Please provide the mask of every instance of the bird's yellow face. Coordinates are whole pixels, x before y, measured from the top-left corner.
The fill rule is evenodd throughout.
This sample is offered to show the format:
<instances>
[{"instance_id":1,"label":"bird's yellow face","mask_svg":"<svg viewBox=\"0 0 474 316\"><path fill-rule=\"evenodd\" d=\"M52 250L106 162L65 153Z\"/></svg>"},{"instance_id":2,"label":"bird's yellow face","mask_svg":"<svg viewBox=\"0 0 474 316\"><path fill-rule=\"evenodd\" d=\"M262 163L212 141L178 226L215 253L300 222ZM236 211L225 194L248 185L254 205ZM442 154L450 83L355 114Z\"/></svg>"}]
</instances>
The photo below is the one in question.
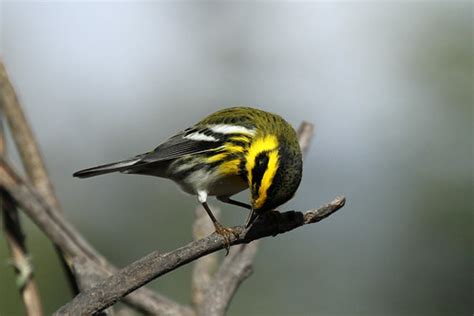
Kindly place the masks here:
<instances>
[{"instance_id":1,"label":"bird's yellow face","mask_svg":"<svg viewBox=\"0 0 474 316\"><path fill-rule=\"evenodd\" d=\"M246 166L248 182L251 192L251 196L252 206L254 210L262 210L269 198L269 190L272 185L280 166L279 145L278 139L273 135L267 135L253 141L249 148L246 158Z\"/></svg>"}]
</instances>

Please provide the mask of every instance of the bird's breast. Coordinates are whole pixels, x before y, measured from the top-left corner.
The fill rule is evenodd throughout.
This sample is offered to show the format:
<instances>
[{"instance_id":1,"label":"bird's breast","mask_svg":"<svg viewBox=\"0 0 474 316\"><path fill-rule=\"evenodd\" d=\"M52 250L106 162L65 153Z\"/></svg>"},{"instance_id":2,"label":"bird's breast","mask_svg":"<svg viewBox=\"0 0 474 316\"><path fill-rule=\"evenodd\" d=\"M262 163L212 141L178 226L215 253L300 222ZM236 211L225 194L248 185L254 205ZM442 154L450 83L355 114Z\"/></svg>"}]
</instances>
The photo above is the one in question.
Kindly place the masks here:
<instances>
[{"instance_id":1,"label":"bird's breast","mask_svg":"<svg viewBox=\"0 0 474 316\"><path fill-rule=\"evenodd\" d=\"M182 190L190 194L196 194L197 191L203 190L207 192L209 196L230 196L240 192L248 188L248 185L241 176L233 175L224 176L212 171L201 169L188 174L187 177L178 180L174 179L175 182L180 186Z\"/></svg>"},{"instance_id":2,"label":"bird's breast","mask_svg":"<svg viewBox=\"0 0 474 316\"><path fill-rule=\"evenodd\" d=\"M208 189L209 195L218 196L231 196L240 192L248 188L248 184L239 176L228 176L219 179L211 184Z\"/></svg>"}]
</instances>

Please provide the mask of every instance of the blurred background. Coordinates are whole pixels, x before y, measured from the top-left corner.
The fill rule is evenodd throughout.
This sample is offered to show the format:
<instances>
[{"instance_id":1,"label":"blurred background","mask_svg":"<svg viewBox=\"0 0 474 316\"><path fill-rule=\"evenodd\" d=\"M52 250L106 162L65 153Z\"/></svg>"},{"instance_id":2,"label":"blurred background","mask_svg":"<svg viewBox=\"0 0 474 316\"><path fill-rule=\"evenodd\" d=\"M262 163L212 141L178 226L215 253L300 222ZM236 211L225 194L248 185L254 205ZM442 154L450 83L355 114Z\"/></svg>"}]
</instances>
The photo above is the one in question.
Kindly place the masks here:
<instances>
[{"instance_id":1,"label":"blurred background","mask_svg":"<svg viewBox=\"0 0 474 316\"><path fill-rule=\"evenodd\" d=\"M306 2L181 2L111 3L77 2L73 3L4 1L1 5L1 55L39 142L56 190L69 219L111 261L121 267L153 250L167 251L190 242L196 199L179 192L171 181L142 176L112 175L84 180L72 178L71 174L79 169L124 158L152 149L159 143L208 114L223 107L246 104L277 113L297 127L303 119L316 124L316 138L305 163L304 178L296 197L281 209L307 210L327 202L342 193L348 200L344 209L322 222L262 242L251 278L243 283L231 305L228 315L471 315L473 308L473 43L473 2L364 2L332 3ZM47 314L72 298L51 244L25 216L27 240ZM5 242L0 236L0 315L24 314ZM150 286L183 303L189 303L190 265L151 282ZM243 223L247 214L234 207L221 205L224 224L235 225ZM19 162L10 142L11 158Z\"/></svg>"}]
</instances>

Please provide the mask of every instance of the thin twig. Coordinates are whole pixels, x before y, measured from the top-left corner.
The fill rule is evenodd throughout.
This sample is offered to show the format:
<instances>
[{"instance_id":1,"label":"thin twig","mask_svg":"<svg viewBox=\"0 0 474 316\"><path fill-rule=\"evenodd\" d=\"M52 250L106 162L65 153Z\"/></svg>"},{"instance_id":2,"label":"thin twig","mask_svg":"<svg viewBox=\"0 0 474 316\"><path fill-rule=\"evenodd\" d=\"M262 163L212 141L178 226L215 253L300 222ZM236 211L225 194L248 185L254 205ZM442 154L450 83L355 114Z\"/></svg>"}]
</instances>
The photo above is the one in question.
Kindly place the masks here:
<instances>
[{"instance_id":1,"label":"thin twig","mask_svg":"<svg viewBox=\"0 0 474 316\"><path fill-rule=\"evenodd\" d=\"M303 121L297 132L299 140L300 147L303 155L303 157L305 157L310 147L314 134L314 125L308 122Z\"/></svg>"},{"instance_id":2,"label":"thin twig","mask_svg":"<svg viewBox=\"0 0 474 316\"><path fill-rule=\"evenodd\" d=\"M0 187L9 193L19 207L29 216L51 241L57 245L65 254L73 258L86 258L91 268L101 273L105 278L117 272L118 270L97 253L66 219L62 216L53 216L58 212L53 207L47 204L42 197L31 185L24 181L14 169L5 160L0 160ZM194 314L190 308L179 304L157 293L142 287L139 291L131 294L124 299L126 303L148 314L161 315L192 315ZM83 250L85 246L90 252L86 255Z\"/></svg>"},{"instance_id":3,"label":"thin twig","mask_svg":"<svg viewBox=\"0 0 474 316\"><path fill-rule=\"evenodd\" d=\"M53 206L56 210L61 211L59 203L54 191L38 146L30 126L26 118L13 87L9 79L5 68L2 62L0 62L0 84L3 110L8 121L11 131L19 153L27 174L31 181L38 191L44 198L47 203Z\"/></svg>"},{"instance_id":4,"label":"thin twig","mask_svg":"<svg viewBox=\"0 0 474 316\"><path fill-rule=\"evenodd\" d=\"M212 279L212 274L216 271L218 259L216 252L207 256L201 258L195 261L193 266L191 282L191 302L196 309L203 302L206 291ZM210 234L214 231L214 227L207 214L202 206L198 206L196 209L196 218L193 227L193 234L194 240L198 240ZM219 218L220 209L213 207L213 213L216 218Z\"/></svg>"},{"instance_id":5,"label":"thin twig","mask_svg":"<svg viewBox=\"0 0 474 316\"><path fill-rule=\"evenodd\" d=\"M112 305L126 295L154 279L196 259L224 248L226 243L221 235L214 233L209 236L167 253L162 253L155 251L125 267L90 290L80 293L70 302L58 310L55 315L80 315L96 313ZM332 214L345 205L345 198L341 197L319 208L305 212L290 211L285 213L269 212L262 214L248 230L240 226L232 228L240 235L230 237L230 245L248 243L254 240L287 232L301 226L316 222Z\"/></svg>"},{"instance_id":6,"label":"thin twig","mask_svg":"<svg viewBox=\"0 0 474 316\"><path fill-rule=\"evenodd\" d=\"M13 265L17 274L17 284L28 316L43 316L40 296L33 273L33 267L25 245L25 237L22 230L18 211L10 196L4 192L0 192L0 197L1 209L3 212L3 225L6 242L10 251ZM3 122L0 114L0 156L4 156L6 151L6 146L3 127Z\"/></svg>"}]
</instances>

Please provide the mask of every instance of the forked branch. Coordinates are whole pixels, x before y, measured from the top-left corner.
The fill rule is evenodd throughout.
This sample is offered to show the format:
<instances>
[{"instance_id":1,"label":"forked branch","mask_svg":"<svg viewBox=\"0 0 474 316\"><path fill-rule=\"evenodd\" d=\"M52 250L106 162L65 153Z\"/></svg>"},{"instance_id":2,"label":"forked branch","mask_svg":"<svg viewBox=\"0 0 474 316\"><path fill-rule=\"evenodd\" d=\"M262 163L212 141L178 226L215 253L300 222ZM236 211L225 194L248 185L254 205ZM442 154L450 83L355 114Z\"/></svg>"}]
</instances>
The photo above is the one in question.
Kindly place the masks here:
<instances>
[{"instance_id":1,"label":"forked branch","mask_svg":"<svg viewBox=\"0 0 474 316\"><path fill-rule=\"evenodd\" d=\"M47 204L39 193L29 183L22 179L14 169L5 160L0 160L0 187L10 195L14 201L35 223L45 234L48 238L56 244L66 255L83 260L87 260L88 264L92 270L98 271L104 279L118 270L99 255L94 252L84 253L85 245L89 249L94 250L76 229L62 216L53 216L57 213L52 206ZM126 297L127 302L131 305L148 314L165 315L192 315L194 314L189 307L177 303L157 293L145 288L139 290Z\"/></svg>"}]
</instances>

